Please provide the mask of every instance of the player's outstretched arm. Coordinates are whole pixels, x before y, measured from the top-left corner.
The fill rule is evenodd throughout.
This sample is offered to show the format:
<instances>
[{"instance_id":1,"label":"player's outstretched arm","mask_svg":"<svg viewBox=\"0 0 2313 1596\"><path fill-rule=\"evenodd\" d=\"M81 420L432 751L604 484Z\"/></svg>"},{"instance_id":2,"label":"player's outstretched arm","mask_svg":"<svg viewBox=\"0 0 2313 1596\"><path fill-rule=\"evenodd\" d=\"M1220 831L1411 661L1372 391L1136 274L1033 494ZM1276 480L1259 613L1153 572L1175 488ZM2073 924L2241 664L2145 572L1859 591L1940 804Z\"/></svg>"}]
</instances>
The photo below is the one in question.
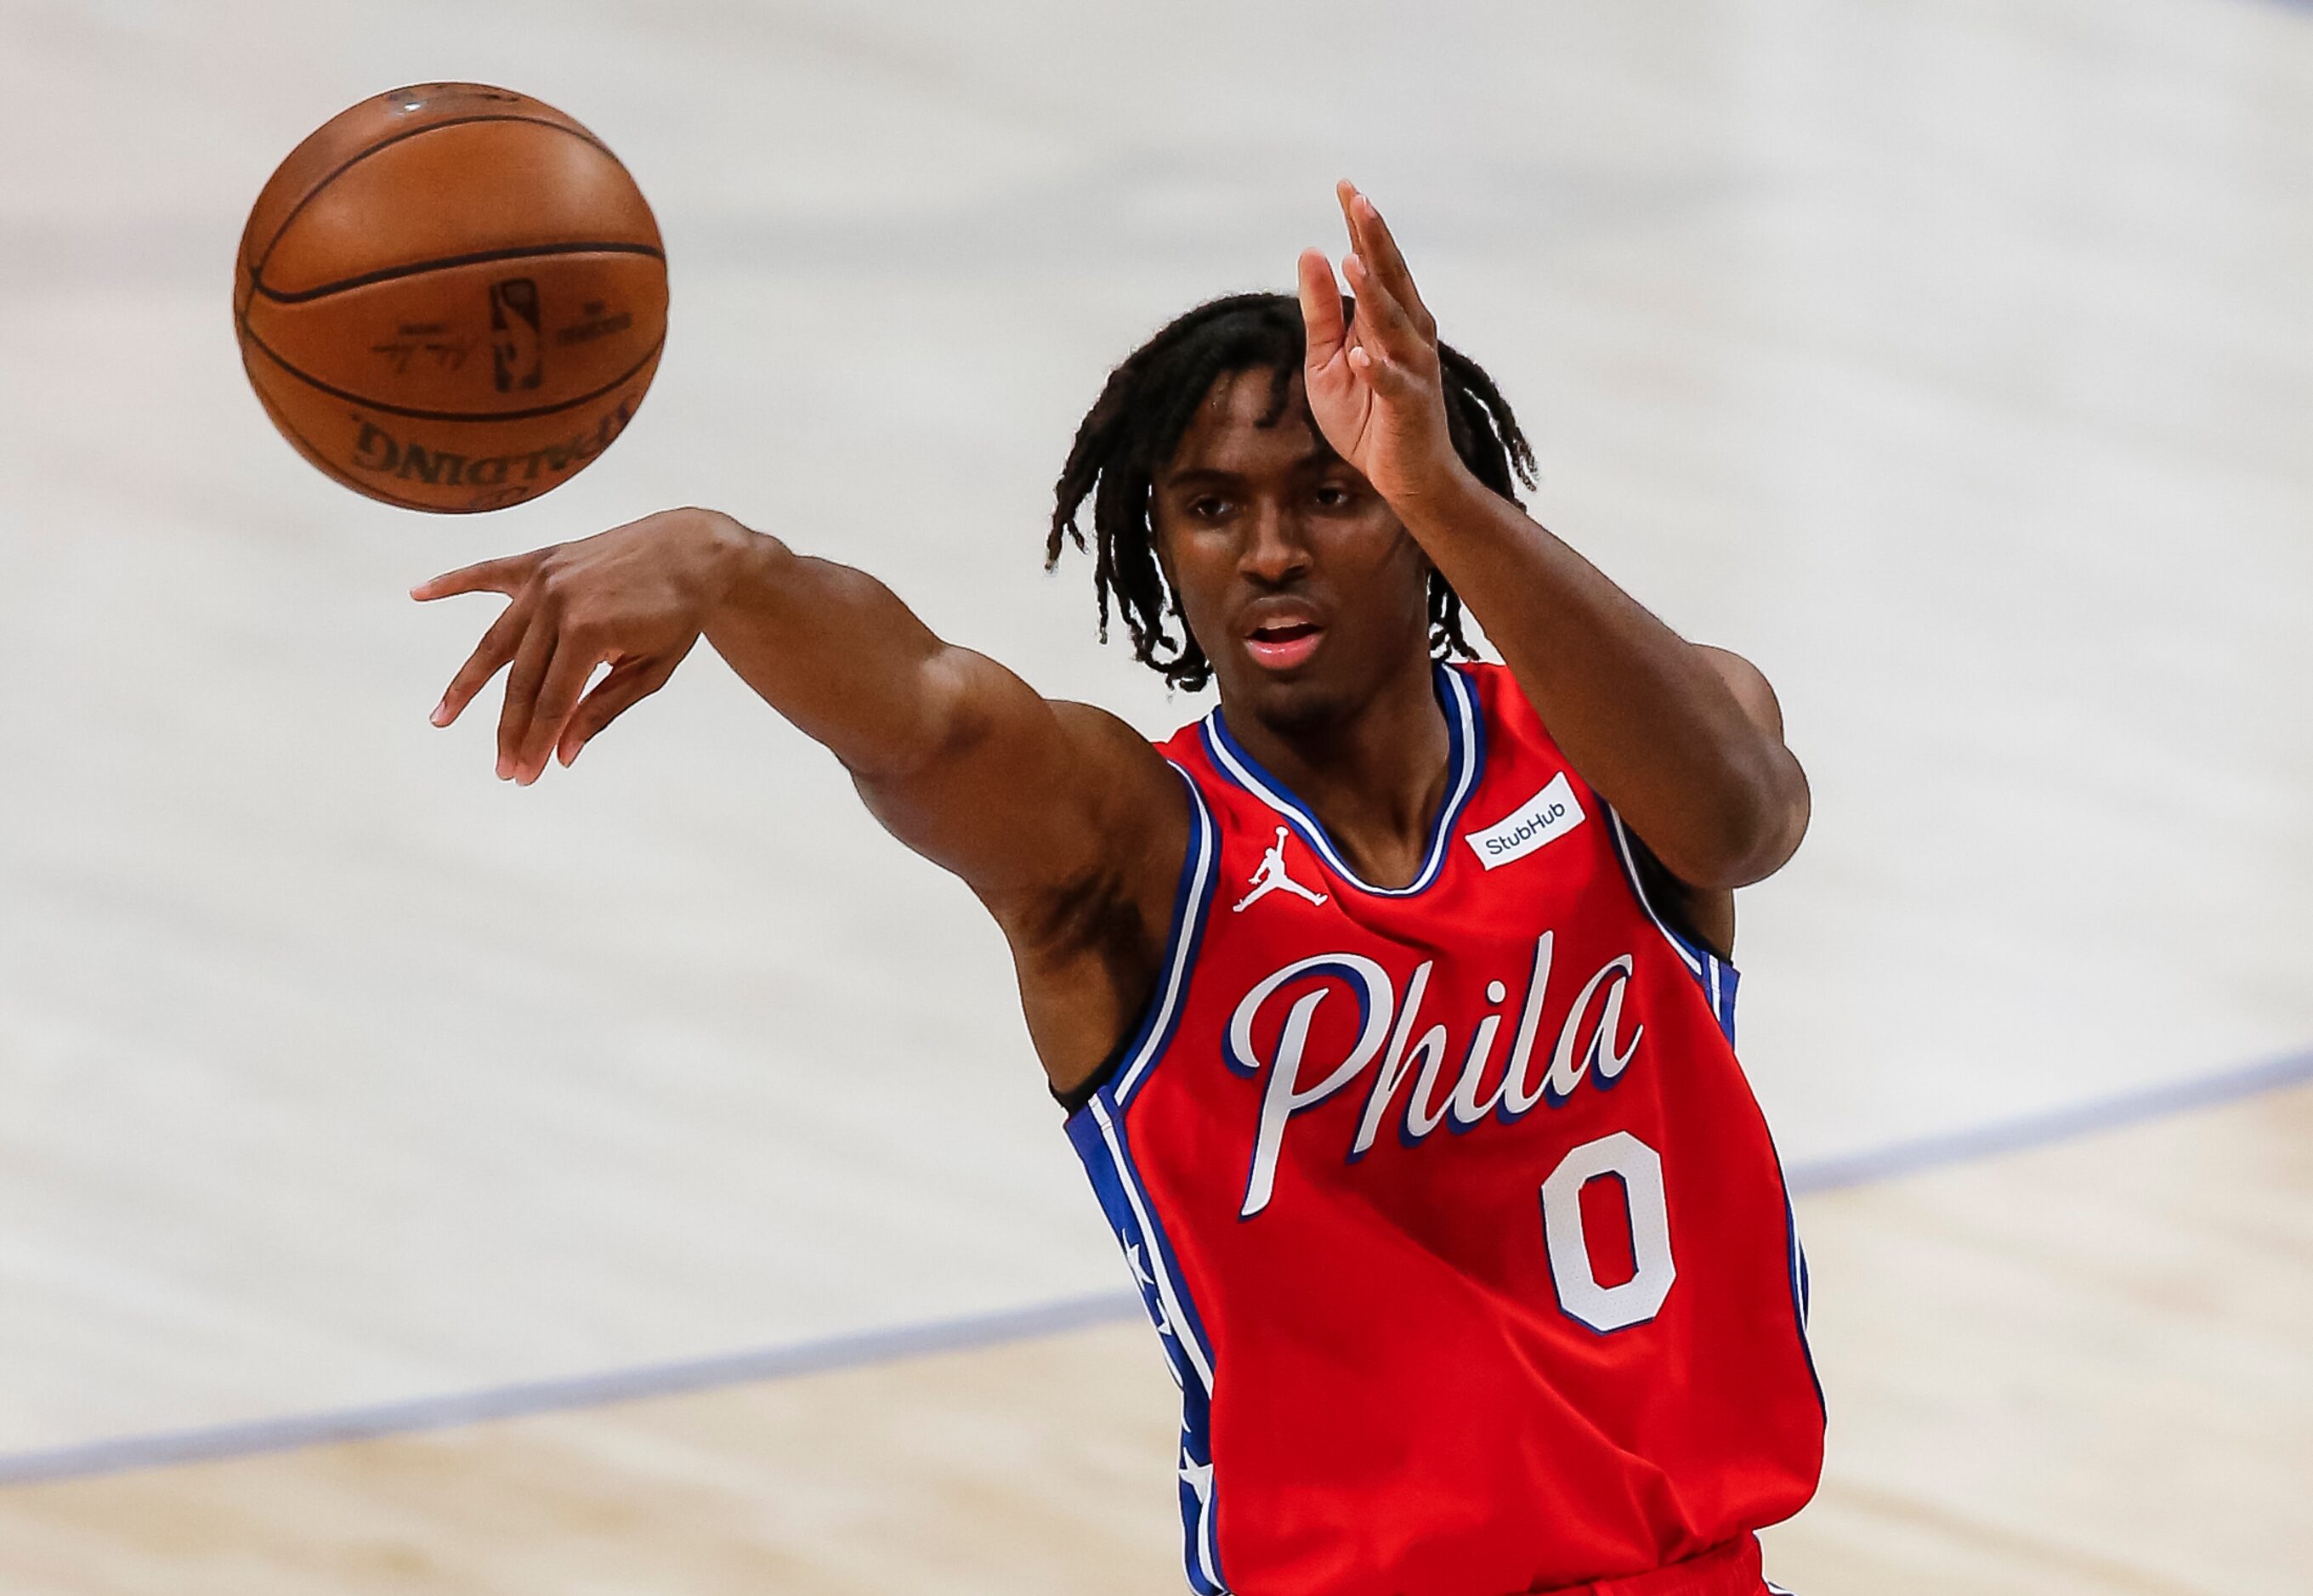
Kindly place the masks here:
<instances>
[{"instance_id":1,"label":"player's outstretched arm","mask_svg":"<svg viewBox=\"0 0 2313 1596\"><path fill-rule=\"evenodd\" d=\"M1300 294L1308 341L1305 383L1313 412L1331 444L1379 491L1480 623L1577 769L1611 802L1670 872L1690 887L1719 893L1769 876L1795 853L1809 820L1808 784L1783 740L1781 716L1764 677L1739 656L1684 641L1565 543L1475 479L1451 445L1435 320L1423 305L1399 249L1372 202L1345 182L1339 192L1354 250L1342 262L1357 306L1348 325L1329 260L1314 249L1300 259ZM1711 913L1731 936L1731 899Z\"/></svg>"},{"instance_id":2,"label":"player's outstretched arm","mask_svg":"<svg viewBox=\"0 0 2313 1596\"><path fill-rule=\"evenodd\" d=\"M501 669L508 672L498 726L497 774L527 785L558 755L566 766L614 718L663 685L702 635L768 703L843 762L872 811L899 839L961 876L987 904L1012 941L1040 1049L1060 1080L1070 1057L1094 1065L1139 1000L1136 950L1145 943L1152 977L1188 835L1187 797L1178 779L1150 746L1114 715L1086 706L1050 701L987 656L942 642L881 582L851 567L793 553L783 542L710 511L677 509L587 539L453 571L412 591L421 601L484 591L511 601L456 675L432 718L453 722ZM1116 988L1086 1005L1040 1002L1040 986Z\"/></svg>"}]
</instances>

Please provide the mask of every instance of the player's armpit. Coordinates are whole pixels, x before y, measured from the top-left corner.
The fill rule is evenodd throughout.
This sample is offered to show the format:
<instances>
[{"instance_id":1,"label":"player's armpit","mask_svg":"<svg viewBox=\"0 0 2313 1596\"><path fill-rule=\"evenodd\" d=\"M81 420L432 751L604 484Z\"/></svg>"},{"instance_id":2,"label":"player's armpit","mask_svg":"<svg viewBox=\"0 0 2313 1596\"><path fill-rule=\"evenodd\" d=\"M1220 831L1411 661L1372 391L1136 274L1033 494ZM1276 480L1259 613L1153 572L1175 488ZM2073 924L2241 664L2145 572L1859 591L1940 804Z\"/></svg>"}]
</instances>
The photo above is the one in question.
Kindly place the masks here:
<instances>
[{"instance_id":1,"label":"player's armpit","mask_svg":"<svg viewBox=\"0 0 2313 1596\"><path fill-rule=\"evenodd\" d=\"M963 879L998 922L1010 945L1029 1032L1055 1092L1068 1093L1094 1075L1149 997L1161 960L1192 824L1187 784L1142 737L1113 715L1083 704L1046 700L1004 667L970 651L945 646L923 664L923 711L939 733L923 743L917 758L867 772L854 767L854 782L871 811L898 839Z\"/></svg>"}]
</instances>

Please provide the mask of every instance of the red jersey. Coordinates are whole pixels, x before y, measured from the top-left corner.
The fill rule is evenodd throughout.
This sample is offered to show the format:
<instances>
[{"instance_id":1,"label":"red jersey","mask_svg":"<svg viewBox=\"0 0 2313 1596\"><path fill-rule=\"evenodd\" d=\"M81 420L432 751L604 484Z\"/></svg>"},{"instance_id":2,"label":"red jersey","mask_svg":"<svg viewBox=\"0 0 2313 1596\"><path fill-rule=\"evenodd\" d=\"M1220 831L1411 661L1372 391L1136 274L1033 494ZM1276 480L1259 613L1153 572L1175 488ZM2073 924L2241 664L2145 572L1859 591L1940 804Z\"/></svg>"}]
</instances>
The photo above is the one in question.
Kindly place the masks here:
<instances>
[{"instance_id":1,"label":"red jersey","mask_svg":"<svg viewBox=\"0 0 2313 1596\"><path fill-rule=\"evenodd\" d=\"M1192 829L1161 977L1147 1013L1069 1128L1185 1397L1179 1475L1191 1586L1208 1596L1506 1596L1649 1572L1740 1542L1806 1503L1820 1471L1824 1413L1804 1336L1805 1270L1775 1150L1732 1048L1736 974L1649 908L1623 823L1570 766L1506 669L1484 665L1437 671L1451 741L1450 781L1420 874L1402 889L1361 882L1306 807L1237 745L1218 709L1161 746L1192 789Z\"/></svg>"}]
</instances>

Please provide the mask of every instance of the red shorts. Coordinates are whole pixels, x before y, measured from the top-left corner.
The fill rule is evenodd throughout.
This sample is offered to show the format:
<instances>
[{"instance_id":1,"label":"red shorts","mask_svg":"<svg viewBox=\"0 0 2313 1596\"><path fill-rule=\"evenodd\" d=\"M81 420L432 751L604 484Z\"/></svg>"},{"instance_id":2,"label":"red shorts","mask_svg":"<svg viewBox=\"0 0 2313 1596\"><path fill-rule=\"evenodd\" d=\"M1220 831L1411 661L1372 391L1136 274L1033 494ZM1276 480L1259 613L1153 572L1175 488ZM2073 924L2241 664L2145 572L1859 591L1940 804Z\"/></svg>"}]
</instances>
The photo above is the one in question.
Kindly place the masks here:
<instances>
[{"instance_id":1,"label":"red shorts","mask_svg":"<svg viewBox=\"0 0 2313 1596\"><path fill-rule=\"evenodd\" d=\"M1595 1582L1551 1594L1554 1596L1761 1596L1770 1590L1763 1576L1761 1553L1755 1537L1746 1534L1691 1559L1648 1574Z\"/></svg>"}]
</instances>

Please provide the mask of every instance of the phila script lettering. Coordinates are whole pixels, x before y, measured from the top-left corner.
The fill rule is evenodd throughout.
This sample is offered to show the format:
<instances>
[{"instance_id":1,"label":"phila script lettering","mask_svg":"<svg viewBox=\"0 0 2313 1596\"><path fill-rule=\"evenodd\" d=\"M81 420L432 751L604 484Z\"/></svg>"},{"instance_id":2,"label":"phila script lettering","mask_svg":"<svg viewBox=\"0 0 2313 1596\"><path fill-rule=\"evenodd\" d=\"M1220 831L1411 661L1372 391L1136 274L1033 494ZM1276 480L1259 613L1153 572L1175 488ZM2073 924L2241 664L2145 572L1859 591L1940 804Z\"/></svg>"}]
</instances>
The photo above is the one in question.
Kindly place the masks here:
<instances>
[{"instance_id":1,"label":"phila script lettering","mask_svg":"<svg viewBox=\"0 0 2313 1596\"><path fill-rule=\"evenodd\" d=\"M1348 952L1318 954L1286 965L1249 989L1232 1014L1225 1039L1226 1062L1239 1074L1263 1080L1259 1125L1239 1216L1251 1219L1271 1202L1280 1153L1293 1118L1367 1081L1365 1107L1345 1156L1354 1162L1371 1149L1385 1122L1394 1118L1401 1143L1415 1145L1445 1125L1464 1132L1490 1118L1511 1124L1539 1106L1558 1107L1589 1080L1601 1088L1614 1084L1633 1059L1644 1027L1623 1032L1624 995L1635 965L1631 952L1610 960L1587 978L1558 1016L1547 1055L1540 1050L1549 1015L1555 933L1540 935L1504 1065L1497 1075L1493 1065L1509 993L1501 980L1486 983L1487 1007L1449 1075L1453 1040L1441 1022L1418 1031L1435 960L1417 966L1401 993L1385 969L1369 958ZM1360 1015L1355 1037L1339 1057L1310 1057L1309 1039L1316 1014L1328 1003L1356 1003ZM1272 1053L1262 1057L1253 1039L1264 1014L1274 1003L1289 1004Z\"/></svg>"}]
</instances>

